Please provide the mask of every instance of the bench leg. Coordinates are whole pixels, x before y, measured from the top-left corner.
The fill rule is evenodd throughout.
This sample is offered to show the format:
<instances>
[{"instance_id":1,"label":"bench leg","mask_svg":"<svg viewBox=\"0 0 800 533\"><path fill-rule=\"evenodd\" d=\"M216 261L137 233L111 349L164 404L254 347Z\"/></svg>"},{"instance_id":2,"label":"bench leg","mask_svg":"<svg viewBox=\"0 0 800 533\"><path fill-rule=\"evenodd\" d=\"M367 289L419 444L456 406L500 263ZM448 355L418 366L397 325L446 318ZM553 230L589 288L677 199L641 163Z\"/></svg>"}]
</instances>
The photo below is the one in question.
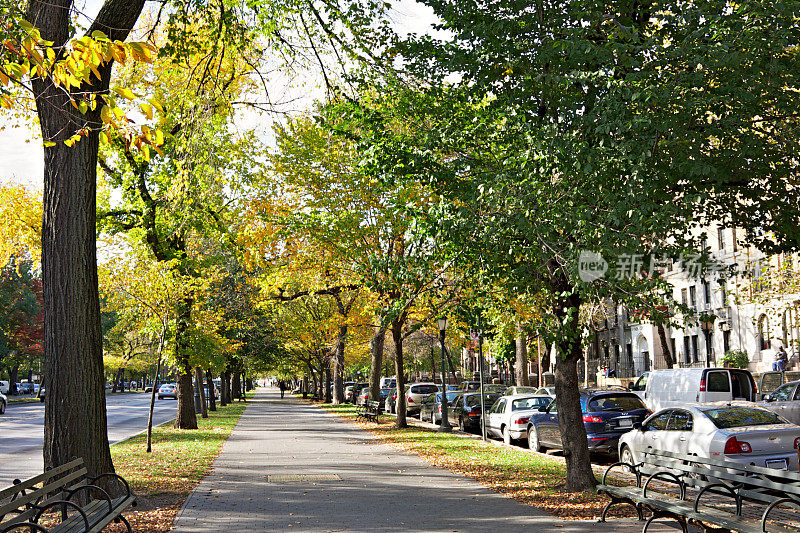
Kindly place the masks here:
<instances>
[{"instance_id":1,"label":"bench leg","mask_svg":"<svg viewBox=\"0 0 800 533\"><path fill-rule=\"evenodd\" d=\"M647 530L651 523L655 520L663 518L668 518L676 521L681 527L683 533L688 533L688 525L687 520L683 517L675 515L654 510L653 514L646 522L643 528L642 533L647 533Z\"/></svg>"},{"instance_id":2,"label":"bench leg","mask_svg":"<svg viewBox=\"0 0 800 533\"><path fill-rule=\"evenodd\" d=\"M630 500L626 499L618 498L611 496L611 500L604 508L599 522L606 522L606 517L609 510L613 505L622 504L627 504L633 506L636 510L639 521L644 521L644 516L641 507L637 504Z\"/></svg>"},{"instance_id":3,"label":"bench leg","mask_svg":"<svg viewBox=\"0 0 800 533\"><path fill-rule=\"evenodd\" d=\"M120 514L117 518L113 521L117 523L121 522L126 526L128 533L132 533L132 528L129 522L124 516Z\"/></svg>"}]
</instances>

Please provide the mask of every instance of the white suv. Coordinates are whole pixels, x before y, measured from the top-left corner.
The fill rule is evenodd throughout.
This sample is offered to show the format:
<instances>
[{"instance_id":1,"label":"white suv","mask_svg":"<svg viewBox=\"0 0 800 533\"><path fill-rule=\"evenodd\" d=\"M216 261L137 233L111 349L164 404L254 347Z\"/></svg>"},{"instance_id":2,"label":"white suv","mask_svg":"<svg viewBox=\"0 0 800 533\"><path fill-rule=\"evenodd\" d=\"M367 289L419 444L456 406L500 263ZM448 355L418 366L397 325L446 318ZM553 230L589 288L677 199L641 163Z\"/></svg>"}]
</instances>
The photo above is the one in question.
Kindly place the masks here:
<instances>
[{"instance_id":1,"label":"white suv","mask_svg":"<svg viewBox=\"0 0 800 533\"><path fill-rule=\"evenodd\" d=\"M0 415L5 413L6 408L7 406L7 402L8 402L7 398L4 394L0 393Z\"/></svg>"},{"instance_id":2,"label":"white suv","mask_svg":"<svg viewBox=\"0 0 800 533\"><path fill-rule=\"evenodd\" d=\"M424 383L412 383L407 386L406 394L407 414L411 414L419 412L422 399L430 394L439 392L439 387L433 383L428 382Z\"/></svg>"}]
</instances>

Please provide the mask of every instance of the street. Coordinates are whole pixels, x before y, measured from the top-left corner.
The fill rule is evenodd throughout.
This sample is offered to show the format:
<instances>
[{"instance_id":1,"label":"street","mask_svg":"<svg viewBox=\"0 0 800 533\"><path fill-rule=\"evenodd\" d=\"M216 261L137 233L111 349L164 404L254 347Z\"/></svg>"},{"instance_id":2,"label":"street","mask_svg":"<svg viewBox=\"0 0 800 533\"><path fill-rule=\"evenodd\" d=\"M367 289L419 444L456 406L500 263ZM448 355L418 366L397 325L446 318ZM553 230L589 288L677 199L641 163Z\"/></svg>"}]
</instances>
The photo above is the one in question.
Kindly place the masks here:
<instances>
[{"instance_id":1,"label":"street","mask_svg":"<svg viewBox=\"0 0 800 533\"><path fill-rule=\"evenodd\" d=\"M10 485L15 478L26 478L42 472L43 458L42 450L43 440L44 404L39 402L31 403L10 403L5 414L0 416L0 486ZM122 394L107 395L107 413L109 442L113 444L145 430L146 426L150 397L150 393L126 393ZM154 425L160 424L174 418L176 411L176 400L156 400L153 421Z\"/></svg>"}]
</instances>

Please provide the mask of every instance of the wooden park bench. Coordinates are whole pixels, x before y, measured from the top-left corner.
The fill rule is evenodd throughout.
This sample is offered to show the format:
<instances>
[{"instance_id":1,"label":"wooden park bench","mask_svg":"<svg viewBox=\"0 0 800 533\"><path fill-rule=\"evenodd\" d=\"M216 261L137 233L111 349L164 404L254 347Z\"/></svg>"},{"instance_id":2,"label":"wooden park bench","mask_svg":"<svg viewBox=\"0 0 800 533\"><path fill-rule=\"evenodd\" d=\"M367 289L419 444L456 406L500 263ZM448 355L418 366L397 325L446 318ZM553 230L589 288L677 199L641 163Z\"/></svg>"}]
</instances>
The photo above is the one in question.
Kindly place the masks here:
<instances>
[{"instance_id":1,"label":"wooden park bench","mask_svg":"<svg viewBox=\"0 0 800 533\"><path fill-rule=\"evenodd\" d=\"M381 403L377 401L367 400L360 409L357 415L357 418L361 418L365 420L369 420L379 423L379 417L382 412Z\"/></svg>"},{"instance_id":2,"label":"wooden park bench","mask_svg":"<svg viewBox=\"0 0 800 533\"><path fill-rule=\"evenodd\" d=\"M122 522L130 533L132 529L129 523L121 514L126 508L135 504L135 497L125 479L113 472L94 476L89 475L82 459L75 460L23 481L15 480L13 485L0 491L0 533L12 531L24 531L48 533L80 533L99 532L112 522ZM107 491L113 487L115 491L113 496ZM116 496L116 488L122 494Z\"/></svg>"},{"instance_id":3,"label":"wooden park bench","mask_svg":"<svg viewBox=\"0 0 800 533\"><path fill-rule=\"evenodd\" d=\"M615 463L607 469L597 490L609 496L611 500L604 509L600 521L604 522L609 509L616 504L626 504L634 507L640 520L644 521L646 512L651 514L642 528L645 533L652 522L664 518L676 520L686 533L691 522L706 530L716 526L717 530L756 533L778 531L797 531L800 526L800 516L789 507L800 509L800 474L793 472L658 450L649 450L639 464ZM634 477L636 486L616 486L607 484L609 471L620 466Z\"/></svg>"}]
</instances>

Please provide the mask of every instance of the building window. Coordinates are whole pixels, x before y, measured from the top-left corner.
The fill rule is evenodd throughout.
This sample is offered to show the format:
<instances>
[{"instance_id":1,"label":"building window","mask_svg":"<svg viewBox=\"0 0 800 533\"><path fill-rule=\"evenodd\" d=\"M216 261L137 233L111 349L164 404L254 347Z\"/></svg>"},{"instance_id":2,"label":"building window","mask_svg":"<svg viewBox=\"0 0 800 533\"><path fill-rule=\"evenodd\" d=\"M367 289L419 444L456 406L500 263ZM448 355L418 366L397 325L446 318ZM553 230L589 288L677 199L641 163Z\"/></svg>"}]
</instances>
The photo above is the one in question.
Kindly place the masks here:
<instances>
[{"instance_id":1,"label":"building window","mask_svg":"<svg viewBox=\"0 0 800 533\"><path fill-rule=\"evenodd\" d=\"M727 304L727 290L726 283L725 279L720 281L721 299L721 307L725 307Z\"/></svg>"},{"instance_id":2,"label":"building window","mask_svg":"<svg viewBox=\"0 0 800 533\"><path fill-rule=\"evenodd\" d=\"M719 226L717 232L717 236L718 240L719 250L722 251L725 249L724 234L724 230L722 226Z\"/></svg>"},{"instance_id":3,"label":"building window","mask_svg":"<svg viewBox=\"0 0 800 533\"><path fill-rule=\"evenodd\" d=\"M696 308L696 286L692 286L690 287L689 288L689 295L690 305L692 309Z\"/></svg>"},{"instance_id":4,"label":"building window","mask_svg":"<svg viewBox=\"0 0 800 533\"><path fill-rule=\"evenodd\" d=\"M670 339L670 346L672 357L673 362L677 362L676 343L675 338L673 337L671 338Z\"/></svg>"},{"instance_id":5,"label":"building window","mask_svg":"<svg viewBox=\"0 0 800 533\"><path fill-rule=\"evenodd\" d=\"M704 280L702 283L703 290L704 296L704 303L708 304L709 308L711 306L712 302L710 286L710 284L708 281Z\"/></svg>"},{"instance_id":6,"label":"building window","mask_svg":"<svg viewBox=\"0 0 800 533\"><path fill-rule=\"evenodd\" d=\"M768 317L766 315L762 315L761 319L759 321L759 325L758 329L760 350L766 350L771 349L771 335L769 321Z\"/></svg>"},{"instance_id":7,"label":"building window","mask_svg":"<svg viewBox=\"0 0 800 533\"><path fill-rule=\"evenodd\" d=\"M692 357L692 362L696 364L699 360L699 344L698 335L692 335L691 339Z\"/></svg>"},{"instance_id":8,"label":"building window","mask_svg":"<svg viewBox=\"0 0 800 533\"><path fill-rule=\"evenodd\" d=\"M686 365L691 364L691 358L690 337L685 335L683 339L684 341L684 361Z\"/></svg>"},{"instance_id":9,"label":"building window","mask_svg":"<svg viewBox=\"0 0 800 533\"><path fill-rule=\"evenodd\" d=\"M688 289L684 288L682 289L681 290L681 299L682 303L684 306L688 305L687 296L687 290Z\"/></svg>"}]
</instances>

